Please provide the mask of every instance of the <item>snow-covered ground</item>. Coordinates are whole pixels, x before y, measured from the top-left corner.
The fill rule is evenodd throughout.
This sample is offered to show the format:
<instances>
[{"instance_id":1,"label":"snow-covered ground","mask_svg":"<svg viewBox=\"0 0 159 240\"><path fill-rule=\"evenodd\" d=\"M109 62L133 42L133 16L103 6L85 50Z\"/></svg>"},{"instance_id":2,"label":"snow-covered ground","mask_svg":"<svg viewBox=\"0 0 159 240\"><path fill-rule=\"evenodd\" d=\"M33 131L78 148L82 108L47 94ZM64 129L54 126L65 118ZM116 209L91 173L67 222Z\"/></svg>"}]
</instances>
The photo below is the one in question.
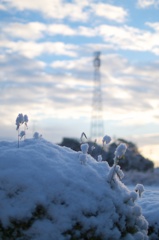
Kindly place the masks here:
<instances>
[{"instance_id":1,"label":"snow-covered ground","mask_svg":"<svg viewBox=\"0 0 159 240\"><path fill-rule=\"evenodd\" d=\"M135 185L138 183L144 184L145 191L142 195L142 197L138 199L137 203L141 206L143 215L144 215L149 223L149 231L150 239L153 240L158 240L159 238L159 168L157 168L152 171L144 172L146 173L142 172L133 171L125 172L125 176L123 180L123 182L127 185L130 190L134 189Z\"/></svg>"},{"instance_id":2,"label":"snow-covered ground","mask_svg":"<svg viewBox=\"0 0 159 240\"><path fill-rule=\"evenodd\" d=\"M117 175L111 180L110 174L112 170L106 162L98 162L87 154L87 145L82 147L82 152L75 152L68 148L55 145L40 138L36 139L29 139L20 142L20 148L17 147L17 142L8 142L4 141L0 142L0 239L11 240L74 240L88 240L92 239L97 240L134 240L159 239L159 215L158 192L157 188L152 190L145 187L145 191L140 199L137 193L133 190L135 186L127 187L121 182ZM117 167L120 177L121 173Z\"/></svg>"},{"instance_id":3,"label":"snow-covered ground","mask_svg":"<svg viewBox=\"0 0 159 240\"><path fill-rule=\"evenodd\" d=\"M145 185L144 187L144 191L141 198L138 198L137 203L141 206L142 210L142 214L144 215L147 220L149 224L149 238L152 240L158 240L159 238L159 187L155 185L153 186L152 184L151 186ZM130 185L127 187L131 190L135 189L135 185Z\"/></svg>"},{"instance_id":4,"label":"snow-covered ground","mask_svg":"<svg viewBox=\"0 0 159 240\"><path fill-rule=\"evenodd\" d=\"M151 238L149 238L155 240L159 239L159 187L147 186L145 186L145 191L143 194L142 199L141 197L138 201L139 204L142 208L142 212L143 214L146 218L150 225L149 231L151 234Z\"/></svg>"},{"instance_id":5,"label":"snow-covered ground","mask_svg":"<svg viewBox=\"0 0 159 240\"><path fill-rule=\"evenodd\" d=\"M138 183L145 184L143 185L150 186L154 186L152 187L156 186L156 190L159 186L159 170L157 167L156 169L145 172L131 171L126 172L124 173L125 177L124 176L123 182L127 185L134 185Z\"/></svg>"}]
</instances>

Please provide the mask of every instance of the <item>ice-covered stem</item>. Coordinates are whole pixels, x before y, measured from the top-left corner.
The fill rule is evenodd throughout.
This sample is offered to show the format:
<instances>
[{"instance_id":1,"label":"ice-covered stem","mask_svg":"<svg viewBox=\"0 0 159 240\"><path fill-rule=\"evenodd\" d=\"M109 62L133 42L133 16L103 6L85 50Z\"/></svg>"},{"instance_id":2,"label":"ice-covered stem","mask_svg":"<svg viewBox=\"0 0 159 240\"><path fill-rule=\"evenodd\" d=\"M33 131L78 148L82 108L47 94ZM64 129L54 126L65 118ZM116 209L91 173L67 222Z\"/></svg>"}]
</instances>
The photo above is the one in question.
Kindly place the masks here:
<instances>
[{"instance_id":1,"label":"ice-covered stem","mask_svg":"<svg viewBox=\"0 0 159 240\"><path fill-rule=\"evenodd\" d=\"M97 139L95 139L92 146L91 145L91 149L90 156L95 148L96 142L97 144Z\"/></svg>"},{"instance_id":2,"label":"ice-covered stem","mask_svg":"<svg viewBox=\"0 0 159 240\"><path fill-rule=\"evenodd\" d=\"M85 133L83 131L80 138L80 142L82 145L83 141L83 137L85 137L87 140L87 137Z\"/></svg>"},{"instance_id":3,"label":"ice-covered stem","mask_svg":"<svg viewBox=\"0 0 159 240\"><path fill-rule=\"evenodd\" d=\"M87 154L89 146L87 143L83 143L85 144L81 144L81 150L82 152L79 157L80 159L81 164L85 164L87 159Z\"/></svg>"},{"instance_id":4,"label":"ice-covered stem","mask_svg":"<svg viewBox=\"0 0 159 240\"><path fill-rule=\"evenodd\" d=\"M28 125L27 125L29 120L27 115L24 115L24 131L26 131L27 128L28 130ZM24 138L25 139L26 134L25 132Z\"/></svg>"},{"instance_id":5,"label":"ice-covered stem","mask_svg":"<svg viewBox=\"0 0 159 240\"><path fill-rule=\"evenodd\" d=\"M17 127L16 126L16 130L18 131L18 149L19 147L19 129L21 124L23 124L24 120L23 114L21 113L17 116L16 121L16 123L15 123Z\"/></svg>"},{"instance_id":6,"label":"ice-covered stem","mask_svg":"<svg viewBox=\"0 0 159 240\"><path fill-rule=\"evenodd\" d=\"M125 143L121 143L116 149L115 154L114 152L115 156L115 162L116 160L118 164L119 160L123 158L125 154L127 147Z\"/></svg>"},{"instance_id":7,"label":"ice-covered stem","mask_svg":"<svg viewBox=\"0 0 159 240\"><path fill-rule=\"evenodd\" d=\"M39 132L34 132L33 137L34 139L38 139L42 137L42 134L37 133Z\"/></svg>"},{"instance_id":8,"label":"ice-covered stem","mask_svg":"<svg viewBox=\"0 0 159 240\"><path fill-rule=\"evenodd\" d=\"M22 139L25 135L26 134L24 130L22 131L21 131L19 135L20 139Z\"/></svg>"},{"instance_id":9,"label":"ice-covered stem","mask_svg":"<svg viewBox=\"0 0 159 240\"><path fill-rule=\"evenodd\" d=\"M111 141L111 137L107 135L106 134L103 138L102 143L103 141L103 146L104 148L104 143L109 144Z\"/></svg>"},{"instance_id":10,"label":"ice-covered stem","mask_svg":"<svg viewBox=\"0 0 159 240\"><path fill-rule=\"evenodd\" d=\"M27 115L24 115L24 123L27 129L28 129L28 125L27 124L29 120Z\"/></svg>"},{"instance_id":11,"label":"ice-covered stem","mask_svg":"<svg viewBox=\"0 0 159 240\"><path fill-rule=\"evenodd\" d=\"M119 179L121 180L124 176L124 174L122 170L121 170L119 165L116 165L116 173Z\"/></svg>"},{"instance_id":12,"label":"ice-covered stem","mask_svg":"<svg viewBox=\"0 0 159 240\"><path fill-rule=\"evenodd\" d=\"M97 160L98 162L102 162L102 155L98 155Z\"/></svg>"},{"instance_id":13,"label":"ice-covered stem","mask_svg":"<svg viewBox=\"0 0 159 240\"><path fill-rule=\"evenodd\" d=\"M83 154L87 154L89 146L87 143L83 143L85 144L81 144L81 150Z\"/></svg>"},{"instance_id":14,"label":"ice-covered stem","mask_svg":"<svg viewBox=\"0 0 159 240\"><path fill-rule=\"evenodd\" d=\"M113 167L111 169L108 175L108 179L107 179L110 184L111 182L114 178L115 172L116 174L116 169L118 162L119 164L120 159L122 159L124 157L127 147L125 143L121 143L116 149L115 153L113 154L115 154Z\"/></svg>"},{"instance_id":15,"label":"ice-covered stem","mask_svg":"<svg viewBox=\"0 0 159 240\"><path fill-rule=\"evenodd\" d=\"M21 113L19 113L16 119L16 123L15 123L17 127L16 128L17 132L18 130L18 149L19 147L19 137L22 137L26 135L24 134L25 130L23 131L22 132L23 132L23 136L21 136L21 133L19 135L19 130L21 125L22 125L24 122L26 127L27 127L28 117L27 115L22 116L24 115Z\"/></svg>"},{"instance_id":16,"label":"ice-covered stem","mask_svg":"<svg viewBox=\"0 0 159 240\"><path fill-rule=\"evenodd\" d=\"M144 191L144 186L141 184L137 184L135 188L135 190L139 195L140 198L141 196Z\"/></svg>"}]
</instances>

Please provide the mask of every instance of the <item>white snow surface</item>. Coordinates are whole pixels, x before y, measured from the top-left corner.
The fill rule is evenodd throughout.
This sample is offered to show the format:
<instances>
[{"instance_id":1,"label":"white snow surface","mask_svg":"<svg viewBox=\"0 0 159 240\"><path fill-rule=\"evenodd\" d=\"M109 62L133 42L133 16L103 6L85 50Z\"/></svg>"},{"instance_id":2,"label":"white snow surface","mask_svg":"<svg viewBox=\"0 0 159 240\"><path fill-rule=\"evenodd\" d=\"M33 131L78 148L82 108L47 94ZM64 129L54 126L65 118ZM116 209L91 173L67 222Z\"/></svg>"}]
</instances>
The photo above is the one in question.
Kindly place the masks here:
<instances>
[{"instance_id":1,"label":"white snow surface","mask_svg":"<svg viewBox=\"0 0 159 240\"><path fill-rule=\"evenodd\" d=\"M107 162L98 162L88 154L87 155L85 164L81 164L80 157L83 152L76 152L68 148L59 146L51 143L41 138L37 139L25 139L20 142L20 148L17 147L17 142L0 142L0 223L4 230L12 226L16 230L17 223L23 223L28 226L25 228L21 226L20 231L21 235L14 238L4 238L7 240L11 239L22 240L28 239L33 240L45 240L96 239L92 237L98 237L99 240L144 240L148 239L147 233L148 227L148 223L142 214L142 210L135 199L137 194L133 191L128 189L116 176L112 184L107 182L107 178L110 168ZM0 229L0 239L2 234ZM156 215L156 221L159 221Z\"/></svg>"}]
</instances>

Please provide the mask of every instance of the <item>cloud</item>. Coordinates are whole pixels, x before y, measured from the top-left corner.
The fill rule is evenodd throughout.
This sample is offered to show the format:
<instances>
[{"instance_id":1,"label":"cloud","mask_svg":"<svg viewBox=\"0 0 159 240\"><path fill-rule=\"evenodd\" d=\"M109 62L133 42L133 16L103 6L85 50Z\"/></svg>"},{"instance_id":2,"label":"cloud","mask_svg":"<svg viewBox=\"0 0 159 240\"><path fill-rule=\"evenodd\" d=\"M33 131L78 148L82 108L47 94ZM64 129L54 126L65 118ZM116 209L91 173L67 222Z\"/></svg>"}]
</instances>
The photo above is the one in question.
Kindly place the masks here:
<instances>
[{"instance_id":1,"label":"cloud","mask_svg":"<svg viewBox=\"0 0 159 240\"><path fill-rule=\"evenodd\" d=\"M2 11L6 11L7 10L5 6L2 4L0 4L0 10Z\"/></svg>"},{"instance_id":2,"label":"cloud","mask_svg":"<svg viewBox=\"0 0 159 240\"><path fill-rule=\"evenodd\" d=\"M43 0L33 0L35 1L29 0L25 1L17 0L11 1L13 0L4 0L3 2L8 8L9 9L15 8L20 11L29 10L33 11L37 11L41 13L46 17L57 19L61 19L68 18L73 21L86 21L88 17L88 14L85 10L84 12L84 7L88 5L88 3L87 1L83 1L82 0L83 4L80 4L80 3L76 1L71 3L66 2L68 1L56 0L52 1L48 0L46 0L44 4Z\"/></svg>"},{"instance_id":3,"label":"cloud","mask_svg":"<svg viewBox=\"0 0 159 240\"><path fill-rule=\"evenodd\" d=\"M128 15L127 11L121 7L114 6L109 4L102 3L98 3L96 4L92 4L91 6L94 12L97 16L103 17L109 20L110 20L121 23L125 22Z\"/></svg>"},{"instance_id":4,"label":"cloud","mask_svg":"<svg viewBox=\"0 0 159 240\"><path fill-rule=\"evenodd\" d=\"M56 35L58 34L67 36L71 36L76 35L76 31L67 25L63 24L49 24L51 25L46 26L46 32L50 34L51 35Z\"/></svg>"},{"instance_id":5,"label":"cloud","mask_svg":"<svg viewBox=\"0 0 159 240\"><path fill-rule=\"evenodd\" d=\"M112 44L119 49L122 49L134 51L149 51L154 53L158 55L159 48L158 41L158 33L154 33L147 31L141 30L137 28L127 26L121 27L106 25L100 25L98 29L99 35L101 35L105 41Z\"/></svg>"},{"instance_id":6,"label":"cloud","mask_svg":"<svg viewBox=\"0 0 159 240\"><path fill-rule=\"evenodd\" d=\"M60 35L67 36L80 36L91 37L96 35L96 31L95 29L83 26L79 26L78 28L72 28L68 25L64 24L45 24L40 22L36 22L22 23L14 22L16 23L9 23L1 24L1 35L3 32L3 37L12 39L14 38L18 39L31 40L36 40L46 38L46 36Z\"/></svg>"},{"instance_id":7,"label":"cloud","mask_svg":"<svg viewBox=\"0 0 159 240\"><path fill-rule=\"evenodd\" d=\"M78 56L77 55L76 50L77 52L78 46L71 44L66 44L62 42L39 42L27 41L29 42L23 41L11 41L3 39L0 43L0 47L5 51L10 54L15 53L20 54L26 57L31 58L35 58L33 57L39 56L43 54L47 54L64 55L74 57Z\"/></svg>"},{"instance_id":8,"label":"cloud","mask_svg":"<svg viewBox=\"0 0 159 240\"><path fill-rule=\"evenodd\" d=\"M105 118L112 120L112 115L114 119L122 119L123 125L130 125L134 123L139 125L145 123L145 124L150 120L157 122L156 116L158 107L159 106L158 93L155 82L159 77L157 62L152 64L138 65L131 65L128 60L116 54L110 54L102 56L101 68L102 84L102 93L104 112ZM50 65L55 68L63 69L69 71L73 74L80 74L80 72L85 72L85 78L83 75L83 80L85 83L81 81L80 85L84 84L91 96L91 90L93 93L93 58L82 58L79 60L55 61ZM73 86L76 86L76 83L74 82ZM139 101L135 101L135 99L139 99ZM77 81L77 87L79 82Z\"/></svg>"},{"instance_id":9,"label":"cloud","mask_svg":"<svg viewBox=\"0 0 159 240\"><path fill-rule=\"evenodd\" d=\"M1 26L2 31L6 38L7 36L9 37L21 39L32 40L30 39L35 40L43 37L44 35L43 33L46 28L45 24L37 22L32 22L25 24L27 23L22 23L14 22L16 23L11 23L7 24L6 22L5 26Z\"/></svg>"},{"instance_id":10,"label":"cloud","mask_svg":"<svg viewBox=\"0 0 159 240\"><path fill-rule=\"evenodd\" d=\"M158 0L138 0L138 2L137 3L140 8L147 8L151 6L158 6L159 2Z\"/></svg>"},{"instance_id":11,"label":"cloud","mask_svg":"<svg viewBox=\"0 0 159 240\"><path fill-rule=\"evenodd\" d=\"M146 22L145 25L149 26L151 28L156 32L159 32L159 22Z\"/></svg>"},{"instance_id":12,"label":"cloud","mask_svg":"<svg viewBox=\"0 0 159 240\"><path fill-rule=\"evenodd\" d=\"M38 122L36 130L43 134L43 129L48 126L48 118L52 127L55 124L54 119L63 119L63 128L65 125L65 120L72 118L76 119L87 119L87 123L91 119L93 90L94 85L93 78L93 57L83 57L79 59L64 61L54 61L51 73L47 73L46 69L47 65L40 61L23 57L17 54L11 54L7 55L0 55L0 113L3 118L1 118L1 126L11 126L15 127L14 122L17 114L21 112L27 114L31 119L29 124L32 124L33 120ZM108 129L113 129L111 134L117 134L125 138L124 131L132 132L131 137L143 127L148 132L148 125L150 122L158 124L157 118L159 102L158 97L158 91L156 85L156 79L159 79L158 66L158 62L154 63L141 65L139 63L135 65L131 63L126 59L116 54L101 54L101 70L103 109L103 117ZM60 74L56 75L57 67ZM84 127L81 120L81 128ZM115 126L112 122L116 122Z\"/></svg>"},{"instance_id":13,"label":"cloud","mask_svg":"<svg viewBox=\"0 0 159 240\"><path fill-rule=\"evenodd\" d=\"M83 71L88 70L90 73L90 68L91 66L93 70L93 67L92 58L85 57L81 57L83 58L72 60L67 60L55 61L50 64L51 67L56 68L66 69L70 70ZM89 68L86 68L86 66L89 66Z\"/></svg>"},{"instance_id":14,"label":"cloud","mask_svg":"<svg viewBox=\"0 0 159 240\"><path fill-rule=\"evenodd\" d=\"M14 1L10 0L3 0L4 6L11 10L15 8L19 11L23 11L27 10L40 12L42 14L46 17L48 18L52 18L62 20L67 18L72 21L80 21L84 22L88 21L92 14L101 17L105 18L109 20L121 23L126 21L128 14L128 13L124 8L115 6L110 4L100 3L93 3L93 1L89 0L85 0L79 1L75 0L71 2L65 1L67 0L53 0L55 1L46 0L45 3L41 0L33 0L35 1L29 0L25 1L15 0Z\"/></svg>"}]
</instances>

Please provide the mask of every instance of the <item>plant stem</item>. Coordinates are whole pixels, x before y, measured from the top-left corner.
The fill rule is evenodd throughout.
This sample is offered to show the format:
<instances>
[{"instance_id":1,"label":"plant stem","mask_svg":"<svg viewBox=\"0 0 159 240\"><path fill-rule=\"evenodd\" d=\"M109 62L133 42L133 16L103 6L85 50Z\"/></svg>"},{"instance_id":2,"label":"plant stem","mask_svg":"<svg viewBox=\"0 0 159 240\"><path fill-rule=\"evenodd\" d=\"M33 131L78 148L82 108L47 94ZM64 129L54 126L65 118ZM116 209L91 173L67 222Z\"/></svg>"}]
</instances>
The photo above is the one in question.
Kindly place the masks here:
<instances>
[{"instance_id":1,"label":"plant stem","mask_svg":"<svg viewBox=\"0 0 159 240\"><path fill-rule=\"evenodd\" d=\"M113 179L115 174L116 166L118 164L114 164L112 168L113 168L111 172L111 173L108 178L108 182L111 183Z\"/></svg>"},{"instance_id":2,"label":"plant stem","mask_svg":"<svg viewBox=\"0 0 159 240\"><path fill-rule=\"evenodd\" d=\"M19 147L19 128L18 130L18 149Z\"/></svg>"}]
</instances>

